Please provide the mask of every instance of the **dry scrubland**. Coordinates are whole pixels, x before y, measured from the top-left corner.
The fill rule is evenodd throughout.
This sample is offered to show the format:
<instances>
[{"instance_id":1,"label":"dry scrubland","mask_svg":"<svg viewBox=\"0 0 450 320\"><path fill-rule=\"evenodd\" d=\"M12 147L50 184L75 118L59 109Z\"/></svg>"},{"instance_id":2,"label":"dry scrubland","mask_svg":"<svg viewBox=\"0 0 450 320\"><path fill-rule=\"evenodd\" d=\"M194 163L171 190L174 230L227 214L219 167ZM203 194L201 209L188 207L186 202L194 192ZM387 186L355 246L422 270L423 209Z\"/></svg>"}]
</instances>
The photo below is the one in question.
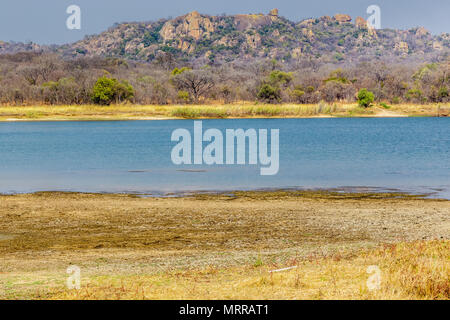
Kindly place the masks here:
<instances>
[{"instance_id":1,"label":"dry scrubland","mask_svg":"<svg viewBox=\"0 0 450 320\"><path fill-rule=\"evenodd\" d=\"M215 105L188 105L184 106L168 105L152 105L148 106L130 105L98 106L94 105L72 106L0 106L0 121L32 120L140 120L165 119L225 118L286 118L331 117L395 117L418 116L450 116L450 105L441 104L415 105L409 105L375 106L367 109L360 107L356 104L328 104L324 103L308 105L285 104L281 105L251 104L245 104Z\"/></svg>"},{"instance_id":2,"label":"dry scrubland","mask_svg":"<svg viewBox=\"0 0 450 320\"><path fill-rule=\"evenodd\" d=\"M40 193L28 195L0 196L0 298L65 299L371 299L448 299L450 295L450 201L425 199L419 197L394 194L351 194L305 191L239 192L230 195L196 195L179 198L142 198L131 195L105 195L58 193ZM66 267L77 264L82 269L82 290L70 291L65 288ZM382 270L381 290L376 291L367 290L367 266L376 265ZM286 272L270 274L270 270L293 266L298 268Z\"/></svg>"}]
</instances>

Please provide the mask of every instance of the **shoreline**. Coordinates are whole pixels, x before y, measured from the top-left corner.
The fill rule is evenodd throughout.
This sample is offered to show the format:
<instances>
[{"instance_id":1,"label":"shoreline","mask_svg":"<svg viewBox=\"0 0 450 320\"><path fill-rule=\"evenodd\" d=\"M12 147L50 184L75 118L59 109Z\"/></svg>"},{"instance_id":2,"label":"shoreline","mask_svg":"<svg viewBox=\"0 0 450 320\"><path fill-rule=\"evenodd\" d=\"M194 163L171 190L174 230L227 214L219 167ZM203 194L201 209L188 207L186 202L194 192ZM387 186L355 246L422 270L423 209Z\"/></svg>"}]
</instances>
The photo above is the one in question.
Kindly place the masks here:
<instances>
[{"instance_id":1,"label":"shoreline","mask_svg":"<svg viewBox=\"0 0 450 320\"><path fill-rule=\"evenodd\" d=\"M7 106L0 106L0 122L73 121L157 121L169 120L244 119L313 119L346 118L395 118L418 117L448 117L450 113L450 108L439 104L419 105L411 105L403 104L391 106L387 109L380 106L374 106L366 109L360 107L356 104L333 104L301 105L289 104L281 105L245 104L217 105L213 104L207 105L150 105L146 106L138 105L123 105L101 106L90 105L70 106L23 106L19 107Z\"/></svg>"},{"instance_id":2,"label":"shoreline","mask_svg":"<svg viewBox=\"0 0 450 320\"><path fill-rule=\"evenodd\" d=\"M140 192L136 191L91 191L69 190L42 190L18 192L0 192L0 197L5 196L15 196L26 195L30 196L37 195L68 195L117 196L127 196L141 198L168 199L200 197L219 197L223 196L233 198L240 196L256 195L269 196L280 194L313 197L349 198L386 199L415 199L439 201L450 201L450 199L440 195L440 191L430 187L428 191L422 190L408 191L397 188L387 187L351 186L343 186L339 187L322 188L318 187L314 188L295 187L273 188L243 189L224 189L169 191L144 191Z\"/></svg>"},{"instance_id":3,"label":"shoreline","mask_svg":"<svg viewBox=\"0 0 450 320\"><path fill-rule=\"evenodd\" d=\"M119 117L115 118L106 116L102 117L84 118L86 117L73 117L59 118L57 119L48 117L44 117L37 119L6 118L0 118L0 122L67 122L71 121L75 122L116 121L157 121L180 120L231 120L254 119L328 119L351 118L407 118L412 117L407 115L397 115L393 116L375 115L345 116L319 115L321 116L253 116L231 117L221 118L223 117L197 117L193 118L173 117L160 117L156 116L144 117ZM437 118L439 117L429 115L431 116L421 116L425 118Z\"/></svg>"},{"instance_id":4,"label":"shoreline","mask_svg":"<svg viewBox=\"0 0 450 320\"><path fill-rule=\"evenodd\" d=\"M351 118L409 118L409 116L354 116L350 117L336 116L314 116L306 117L302 116L297 117L293 116L285 117L241 117L219 118L202 117L196 118L187 118L169 117L165 118L157 117L149 117L135 118L135 117L115 119L116 118L96 118L92 119L80 118L74 118L54 119L50 118L32 119L18 119L14 118L8 119L0 119L0 122L8 122L12 123L17 122L82 122L105 122L112 121L110 122L131 121L157 121L180 120L231 120L254 119L328 119ZM439 118L432 116L423 116L423 118Z\"/></svg>"}]
</instances>

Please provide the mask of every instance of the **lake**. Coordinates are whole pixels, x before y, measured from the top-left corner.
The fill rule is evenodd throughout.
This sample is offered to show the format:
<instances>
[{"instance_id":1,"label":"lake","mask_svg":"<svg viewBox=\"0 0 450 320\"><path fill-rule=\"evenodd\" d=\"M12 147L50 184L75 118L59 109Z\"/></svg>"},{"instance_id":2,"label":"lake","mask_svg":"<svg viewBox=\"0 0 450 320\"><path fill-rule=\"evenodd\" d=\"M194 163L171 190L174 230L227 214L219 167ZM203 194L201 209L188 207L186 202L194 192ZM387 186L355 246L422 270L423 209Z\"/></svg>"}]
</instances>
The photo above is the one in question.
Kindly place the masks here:
<instances>
[{"instance_id":1,"label":"lake","mask_svg":"<svg viewBox=\"0 0 450 320\"><path fill-rule=\"evenodd\" d=\"M171 150L177 144L171 141L171 133L178 128L193 129L194 121L188 120L104 122L28 122L0 123L0 193L21 193L39 191L121 192L145 194L162 194L192 191L250 190L268 188L340 188L344 190L384 190L393 189L415 193L426 193L434 197L450 198L450 118L334 118L330 119L273 119L203 120L204 131L209 128L226 129L280 129L280 162L279 173L274 176L260 176L260 166L251 165L241 166L173 165L171 159Z\"/></svg>"}]
</instances>

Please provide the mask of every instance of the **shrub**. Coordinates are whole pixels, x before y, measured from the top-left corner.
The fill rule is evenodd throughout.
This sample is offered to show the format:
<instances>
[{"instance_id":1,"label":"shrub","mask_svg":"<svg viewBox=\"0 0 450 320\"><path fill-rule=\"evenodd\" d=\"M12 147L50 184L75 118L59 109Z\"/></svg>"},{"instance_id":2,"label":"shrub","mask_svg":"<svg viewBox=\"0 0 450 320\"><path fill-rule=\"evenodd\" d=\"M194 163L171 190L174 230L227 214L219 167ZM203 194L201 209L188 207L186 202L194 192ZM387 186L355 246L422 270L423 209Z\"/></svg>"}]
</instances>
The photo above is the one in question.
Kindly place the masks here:
<instances>
[{"instance_id":1,"label":"shrub","mask_svg":"<svg viewBox=\"0 0 450 320\"><path fill-rule=\"evenodd\" d=\"M423 102L424 100L423 93L420 89L414 88L416 89L411 89L406 93L406 97L408 101Z\"/></svg>"},{"instance_id":2,"label":"shrub","mask_svg":"<svg viewBox=\"0 0 450 320\"><path fill-rule=\"evenodd\" d=\"M46 82L41 85L41 92L43 100L47 103L54 104L78 104L89 101L89 96L86 94L84 86L76 81L74 78L62 78L57 81L50 81Z\"/></svg>"},{"instance_id":3,"label":"shrub","mask_svg":"<svg viewBox=\"0 0 450 320\"><path fill-rule=\"evenodd\" d=\"M443 101L447 98L449 97L449 93L447 87L441 87L440 89L439 87L438 94L438 98L442 101Z\"/></svg>"},{"instance_id":4,"label":"shrub","mask_svg":"<svg viewBox=\"0 0 450 320\"><path fill-rule=\"evenodd\" d=\"M359 91L357 96L358 102L358 103L361 107L368 108L373 103L374 99L374 94L366 89L364 88Z\"/></svg>"},{"instance_id":5,"label":"shrub","mask_svg":"<svg viewBox=\"0 0 450 320\"><path fill-rule=\"evenodd\" d=\"M305 91L304 91L300 88L296 88L290 92L291 97L297 102L301 102L301 98L305 95Z\"/></svg>"},{"instance_id":6,"label":"shrub","mask_svg":"<svg viewBox=\"0 0 450 320\"><path fill-rule=\"evenodd\" d=\"M119 103L124 101L131 100L134 96L134 88L126 81L119 81L114 78L109 78L105 76L99 78L95 84L92 91L92 101L97 104L104 105L109 105L113 102Z\"/></svg>"},{"instance_id":7,"label":"shrub","mask_svg":"<svg viewBox=\"0 0 450 320\"><path fill-rule=\"evenodd\" d=\"M263 84L260 88L260 89L257 95L258 99L264 101L272 103L281 101L280 89L269 84Z\"/></svg>"},{"instance_id":8,"label":"shrub","mask_svg":"<svg viewBox=\"0 0 450 320\"><path fill-rule=\"evenodd\" d=\"M97 104L108 105L113 101L115 92L115 88L116 80L105 77L100 77L97 81L93 88L92 98L93 102Z\"/></svg>"}]
</instances>

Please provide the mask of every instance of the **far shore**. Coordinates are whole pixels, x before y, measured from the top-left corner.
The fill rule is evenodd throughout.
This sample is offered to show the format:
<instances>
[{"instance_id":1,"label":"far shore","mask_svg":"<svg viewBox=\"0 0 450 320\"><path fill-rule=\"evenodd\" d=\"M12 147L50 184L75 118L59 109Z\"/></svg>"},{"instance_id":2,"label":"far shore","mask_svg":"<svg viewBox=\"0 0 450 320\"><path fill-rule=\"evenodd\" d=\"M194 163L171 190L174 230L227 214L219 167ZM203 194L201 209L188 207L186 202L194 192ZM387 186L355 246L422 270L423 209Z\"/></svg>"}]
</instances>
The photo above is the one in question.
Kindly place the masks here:
<instances>
[{"instance_id":1,"label":"far shore","mask_svg":"<svg viewBox=\"0 0 450 320\"><path fill-rule=\"evenodd\" d=\"M186 119L227 119L278 118L343 118L347 117L374 118L410 117L450 117L450 105L437 104L415 105L404 104L392 105L375 105L365 109L355 104L321 103L313 105L304 105L288 104L276 105L243 103L241 104L178 105L122 105L100 106L96 105L48 106L0 106L0 122L31 121L112 121L135 120L163 120Z\"/></svg>"}]
</instances>

